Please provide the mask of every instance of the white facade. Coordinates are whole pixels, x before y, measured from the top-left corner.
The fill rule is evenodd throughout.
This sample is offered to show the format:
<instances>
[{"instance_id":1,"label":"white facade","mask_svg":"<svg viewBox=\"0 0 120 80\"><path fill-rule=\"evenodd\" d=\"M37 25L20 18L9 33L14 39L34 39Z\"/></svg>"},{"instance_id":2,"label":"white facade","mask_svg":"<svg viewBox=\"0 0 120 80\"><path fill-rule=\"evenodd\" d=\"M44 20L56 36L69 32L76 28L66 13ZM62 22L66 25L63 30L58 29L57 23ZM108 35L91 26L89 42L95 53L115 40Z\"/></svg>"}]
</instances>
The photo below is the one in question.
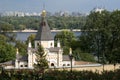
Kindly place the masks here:
<instances>
[{"instance_id":1,"label":"white facade","mask_svg":"<svg viewBox=\"0 0 120 80\"><path fill-rule=\"evenodd\" d=\"M45 45L42 47L47 48L54 47L54 40L50 40L48 41L35 41L35 48L37 48L39 44Z\"/></svg>"},{"instance_id":2,"label":"white facade","mask_svg":"<svg viewBox=\"0 0 120 80\"><path fill-rule=\"evenodd\" d=\"M52 68L59 68L70 67L71 65L71 64L70 60L65 60L64 62L63 58L64 54L63 56L63 51L60 47L60 45L58 45L59 47L45 48L44 49L46 56L46 58L48 62L49 67ZM19 61L16 59L15 63L15 67L13 68L18 69L24 69L22 68L27 69L25 68L30 69L34 69L34 64L38 63L36 61L36 54L35 56L36 52L35 54L33 50L35 50L30 47L32 45L29 45L28 48L28 62L24 61ZM72 64L74 67L74 60L73 58ZM17 51L17 53L16 56L18 53ZM43 45L44 47L44 44Z\"/></svg>"}]
</instances>

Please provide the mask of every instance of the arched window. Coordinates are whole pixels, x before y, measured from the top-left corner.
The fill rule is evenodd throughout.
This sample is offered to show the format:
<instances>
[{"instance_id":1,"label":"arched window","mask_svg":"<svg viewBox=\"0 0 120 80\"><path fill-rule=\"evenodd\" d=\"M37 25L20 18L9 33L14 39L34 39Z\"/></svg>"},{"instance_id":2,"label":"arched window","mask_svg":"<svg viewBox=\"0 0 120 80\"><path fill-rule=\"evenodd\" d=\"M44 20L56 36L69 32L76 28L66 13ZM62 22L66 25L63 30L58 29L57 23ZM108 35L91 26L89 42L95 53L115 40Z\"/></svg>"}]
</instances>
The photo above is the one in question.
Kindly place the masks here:
<instances>
[{"instance_id":1,"label":"arched window","mask_svg":"<svg viewBox=\"0 0 120 80\"><path fill-rule=\"evenodd\" d=\"M51 42L51 47L53 45Z\"/></svg>"},{"instance_id":2,"label":"arched window","mask_svg":"<svg viewBox=\"0 0 120 80\"><path fill-rule=\"evenodd\" d=\"M64 63L63 66L66 66Z\"/></svg>"},{"instance_id":3,"label":"arched window","mask_svg":"<svg viewBox=\"0 0 120 80\"><path fill-rule=\"evenodd\" d=\"M51 66L54 66L54 63L51 63Z\"/></svg>"},{"instance_id":4,"label":"arched window","mask_svg":"<svg viewBox=\"0 0 120 80\"><path fill-rule=\"evenodd\" d=\"M70 64L67 64L67 66L70 66Z\"/></svg>"},{"instance_id":5,"label":"arched window","mask_svg":"<svg viewBox=\"0 0 120 80\"><path fill-rule=\"evenodd\" d=\"M39 43L37 43L37 46L39 46Z\"/></svg>"}]
</instances>

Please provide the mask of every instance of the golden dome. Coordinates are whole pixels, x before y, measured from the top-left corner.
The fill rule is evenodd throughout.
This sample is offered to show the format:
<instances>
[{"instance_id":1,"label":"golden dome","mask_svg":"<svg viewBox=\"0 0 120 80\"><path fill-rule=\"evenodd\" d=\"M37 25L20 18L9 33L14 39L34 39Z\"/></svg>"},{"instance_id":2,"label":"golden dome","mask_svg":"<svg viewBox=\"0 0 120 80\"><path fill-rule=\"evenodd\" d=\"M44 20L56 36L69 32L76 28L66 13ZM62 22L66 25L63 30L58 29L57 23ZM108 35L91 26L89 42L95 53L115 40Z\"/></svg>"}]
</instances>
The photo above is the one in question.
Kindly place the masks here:
<instances>
[{"instance_id":1,"label":"golden dome","mask_svg":"<svg viewBox=\"0 0 120 80\"><path fill-rule=\"evenodd\" d=\"M42 12L42 16L45 17L46 15L46 10L43 10Z\"/></svg>"}]
</instances>

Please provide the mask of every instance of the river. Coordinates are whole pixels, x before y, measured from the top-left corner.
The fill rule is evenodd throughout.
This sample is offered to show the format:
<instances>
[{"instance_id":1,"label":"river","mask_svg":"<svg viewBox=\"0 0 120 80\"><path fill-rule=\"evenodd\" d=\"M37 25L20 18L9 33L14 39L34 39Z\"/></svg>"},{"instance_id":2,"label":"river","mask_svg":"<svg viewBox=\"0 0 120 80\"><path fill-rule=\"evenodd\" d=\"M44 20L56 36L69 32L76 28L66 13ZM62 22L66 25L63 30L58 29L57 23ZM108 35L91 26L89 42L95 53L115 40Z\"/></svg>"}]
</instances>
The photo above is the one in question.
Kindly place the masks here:
<instances>
[{"instance_id":1,"label":"river","mask_svg":"<svg viewBox=\"0 0 120 80\"><path fill-rule=\"evenodd\" d=\"M15 32L16 34L16 38L17 40L26 41L29 35L30 36L32 34L36 34L36 32ZM74 31L74 35L77 37L78 36L80 36L80 31ZM52 35L55 36L57 32L52 32Z\"/></svg>"}]
</instances>

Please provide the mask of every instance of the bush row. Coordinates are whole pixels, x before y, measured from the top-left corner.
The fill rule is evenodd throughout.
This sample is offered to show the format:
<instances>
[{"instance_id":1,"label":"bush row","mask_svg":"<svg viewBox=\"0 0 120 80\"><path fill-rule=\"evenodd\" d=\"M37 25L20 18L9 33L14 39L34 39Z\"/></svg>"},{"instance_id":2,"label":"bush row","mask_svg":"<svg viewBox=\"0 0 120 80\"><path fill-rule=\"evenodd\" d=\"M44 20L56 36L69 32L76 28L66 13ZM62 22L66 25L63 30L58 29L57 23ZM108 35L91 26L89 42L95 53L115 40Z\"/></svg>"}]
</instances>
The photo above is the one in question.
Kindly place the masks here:
<instances>
[{"instance_id":1,"label":"bush row","mask_svg":"<svg viewBox=\"0 0 120 80\"><path fill-rule=\"evenodd\" d=\"M0 76L0 80L120 80L120 70L110 71L105 71L101 73L100 73L96 71L97 72L87 71L72 71L72 74L70 71L62 70L64 71L54 70L48 70L43 73L41 71L29 70L8 70L10 71L6 70L2 70L4 71L1 71Z\"/></svg>"}]
</instances>

